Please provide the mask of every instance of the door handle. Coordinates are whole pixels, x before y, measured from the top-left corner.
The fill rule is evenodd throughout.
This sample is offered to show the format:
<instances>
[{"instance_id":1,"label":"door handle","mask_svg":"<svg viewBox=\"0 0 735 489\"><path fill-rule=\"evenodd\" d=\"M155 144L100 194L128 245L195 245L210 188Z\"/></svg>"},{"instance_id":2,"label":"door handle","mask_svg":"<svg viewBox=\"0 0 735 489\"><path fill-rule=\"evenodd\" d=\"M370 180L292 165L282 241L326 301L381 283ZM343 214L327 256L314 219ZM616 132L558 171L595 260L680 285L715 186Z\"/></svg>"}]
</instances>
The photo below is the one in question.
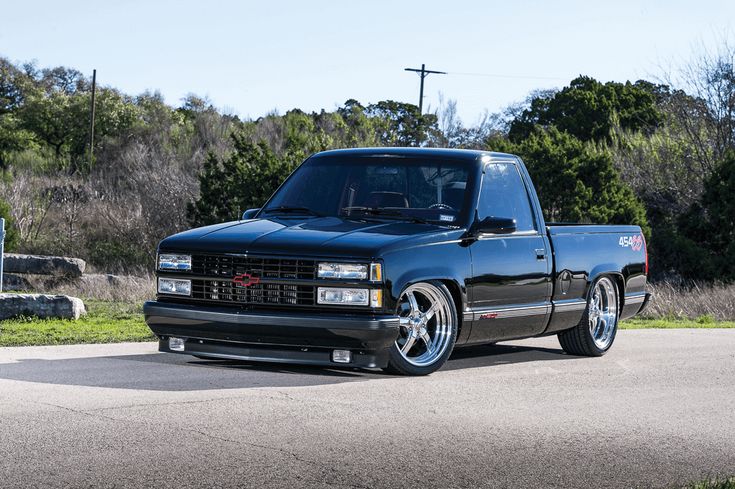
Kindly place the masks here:
<instances>
[{"instance_id":1,"label":"door handle","mask_svg":"<svg viewBox=\"0 0 735 489\"><path fill-rule=\"evenodd\" d=\"M545 249L535 249L536 256L537 260L541 260L545 259L546 255Z\"/></svg>"}]
</instances>

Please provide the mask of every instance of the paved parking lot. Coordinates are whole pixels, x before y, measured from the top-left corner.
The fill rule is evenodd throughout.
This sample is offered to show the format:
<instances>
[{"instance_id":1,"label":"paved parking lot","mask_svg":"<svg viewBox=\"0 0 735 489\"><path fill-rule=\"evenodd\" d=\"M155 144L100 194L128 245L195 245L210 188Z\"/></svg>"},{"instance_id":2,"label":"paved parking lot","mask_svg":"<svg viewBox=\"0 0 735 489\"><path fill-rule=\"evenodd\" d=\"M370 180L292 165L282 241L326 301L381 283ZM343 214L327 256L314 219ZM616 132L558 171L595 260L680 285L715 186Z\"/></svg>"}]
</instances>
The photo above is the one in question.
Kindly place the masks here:
<instances>
[{"instance_id":1,"label":"paved parking lot","mask_svg":"<svg viewBox=\"0 0 735 489\"><path fill-rule=\"evenodd\" d=\"M459 351L442 371L425 378L400 378L376 372L319 369L202 361L184 356L156 353L154 343L51 347L0 348L0 487L98 486L109 487L478 487L665 487L716 475L735 475L735 330L643 330L621 332L612 351L600 360L563 355L555 338L534 339Z\"/></svg>"}]
</instances>

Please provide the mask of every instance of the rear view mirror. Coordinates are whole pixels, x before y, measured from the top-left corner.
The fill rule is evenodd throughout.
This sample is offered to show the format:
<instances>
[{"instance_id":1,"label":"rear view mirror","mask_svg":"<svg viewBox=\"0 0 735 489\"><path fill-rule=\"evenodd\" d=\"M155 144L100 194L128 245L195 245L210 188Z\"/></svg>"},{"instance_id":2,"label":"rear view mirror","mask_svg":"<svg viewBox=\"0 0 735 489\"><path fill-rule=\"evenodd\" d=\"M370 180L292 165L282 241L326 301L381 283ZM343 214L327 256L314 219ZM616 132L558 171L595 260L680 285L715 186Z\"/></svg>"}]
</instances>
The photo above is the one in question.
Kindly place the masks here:
<instances>
[{"instance_id":1,"label":"rear view mirror","mask_svg":"<svg viewBox=\"0 0 735 489\"><path fill-rule=\"evenodd\" d=\"M473 227L473 234L510 234L516 231L517 227L515 219L509 218L490 216L480 221L476 221Z\"/></svg>"},{"instance_id":2,"label":"rear view mirror","mask_svg":"<svg viewBox=\"0 0 735 489\"><path fill-rule=\"evenodd\" d=\"M242 216L242 220L254 219L255 215L260 211L260 208L252 208L254 209L249 209L244 212Z\"/></svg>"}]
</instances>

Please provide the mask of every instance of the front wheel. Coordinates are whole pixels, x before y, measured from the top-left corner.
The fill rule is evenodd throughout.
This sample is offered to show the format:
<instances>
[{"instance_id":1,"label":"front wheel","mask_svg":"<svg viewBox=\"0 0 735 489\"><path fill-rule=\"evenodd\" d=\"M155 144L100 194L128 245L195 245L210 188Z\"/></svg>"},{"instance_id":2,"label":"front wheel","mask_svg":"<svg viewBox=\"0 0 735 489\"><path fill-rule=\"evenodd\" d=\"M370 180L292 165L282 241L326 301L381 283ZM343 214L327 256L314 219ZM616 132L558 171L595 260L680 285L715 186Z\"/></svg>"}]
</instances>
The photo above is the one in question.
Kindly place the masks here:
<instances>
[{"instance_id":1,"label":"front wheel","mask_svg":"<svg viewBox=\"0 0 735 489\"><path fill-rule=\"evenodd\" d=\"M558 338L563 350L570 354L584 356L601 356L611 347L615 338L618 326L619 314L619 307L618 290L614 281L608 277L601 277L593 283L588 294L587 305L585 312L581 321L576 327L559 333Z\"/></svg>"},{"instance_id":2,"label":"front wheel","mask_svg":"<svg viewBox=\"0 0 735 489\"><path fill-rule=\"evenodd\" d=\"M402 292L398 302L398 313L400 320L400 333L395 343L391 346L389 362L387 370L393 373L405 375L427 375L441 368L451 354L456 340L458 325L457 313L452 296L444 284L431 281L411 285Z\"/></svg>"}]
</instances>

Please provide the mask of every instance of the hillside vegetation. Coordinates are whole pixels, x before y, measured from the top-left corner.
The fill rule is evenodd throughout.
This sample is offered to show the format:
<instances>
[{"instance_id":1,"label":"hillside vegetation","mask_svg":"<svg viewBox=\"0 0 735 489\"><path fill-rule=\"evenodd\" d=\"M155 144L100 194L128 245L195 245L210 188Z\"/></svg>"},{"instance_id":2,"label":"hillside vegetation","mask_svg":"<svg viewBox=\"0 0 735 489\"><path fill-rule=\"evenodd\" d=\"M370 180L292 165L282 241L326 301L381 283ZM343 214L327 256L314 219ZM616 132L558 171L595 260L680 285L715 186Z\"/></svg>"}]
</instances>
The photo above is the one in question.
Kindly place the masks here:
<instances>
[{"instance_id":1,"label":"hillside vegetation","mask_svg":"<svg viewBox=\"0 0 735 489\"><path fill-rule=\"evenodd\" d=\"M365 104L351 99L333 110L309 113L296 109L247 121L214 108L208 101L191 94L177 106L167 105L159 93L125 94L110 86L97 87L94 150L89 148L90 79L69 67L44 68L0 58L0 215L9 218L8 251L73 255L85 259L99 271L136 274L151 269L159 239L194 225L235 219L247 208L260 206L281 181L310 153L331 148L369 146L438 146L515 152L523 157L536 184L548 220L606 223L634 223L642 226L648 240L652 272L659 277L732 282L735 271L735 50L725 44L715 53L699 53L673 81L602 82L586 76L577 77L559 90L535 92L500 114L489 114L473 125L465 125L456 117L456 104L451 101L424 115L412 104L388 100Z\"/></svg>"}]
</instances>

